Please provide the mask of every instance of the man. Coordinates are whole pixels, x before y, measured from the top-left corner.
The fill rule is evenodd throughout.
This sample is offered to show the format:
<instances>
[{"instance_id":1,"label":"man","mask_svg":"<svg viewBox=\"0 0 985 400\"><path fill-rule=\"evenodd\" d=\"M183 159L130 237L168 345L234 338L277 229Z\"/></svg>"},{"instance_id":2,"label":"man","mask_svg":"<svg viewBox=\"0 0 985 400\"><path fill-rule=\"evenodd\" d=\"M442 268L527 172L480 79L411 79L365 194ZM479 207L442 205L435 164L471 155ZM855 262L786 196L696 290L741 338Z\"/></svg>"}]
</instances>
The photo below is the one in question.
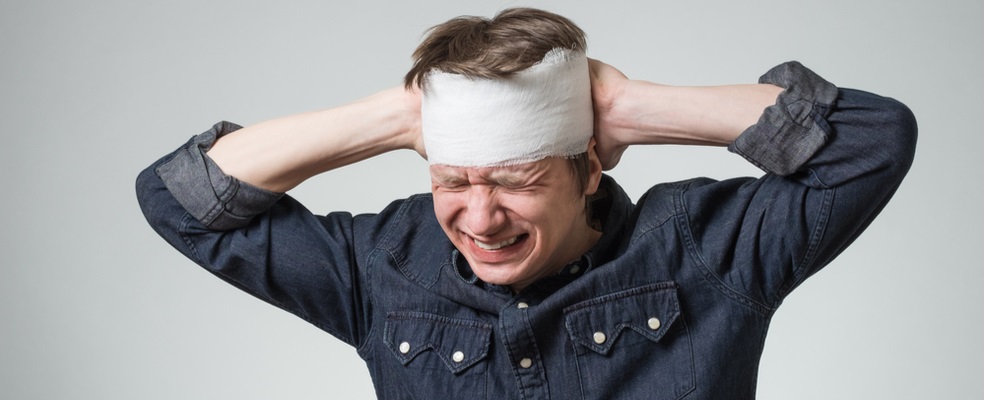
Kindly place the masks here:
<instances>
[{"instance_id":1,"label":"man","mask_svg":"<svg viewBox=\"0 0 985 400\"><path fill-rule=\"evenodd\" d=\"M711 87L673 87L629 80L613 67L585 57L584 33L567 19L539 10L509 9L490 20L465 16L435 27L419 47L405 88L395 88L339 108L276 119L244 128L223 121L143 171L137 180L138 198L151 225L180 252L233 285L297 315L355 347L369 367L379 398L515 398L746 399L755 397L756 372L770 317L786 295L851 243L888 201L910 166L917 132L912 114L899 102L864 92L837 88L795 62L767 71L758 84ZM284 193L314 175L396 149L414 149L430 161L431 194L399 200L377 214L315 216ZM615 167L623 150L634 144L722 144L768 172L763 177L717 181L702 179L656 185L634 204L603 170ZM339 196L350 195L357 188L339 188Z\"/></svg>"}]
</instances>

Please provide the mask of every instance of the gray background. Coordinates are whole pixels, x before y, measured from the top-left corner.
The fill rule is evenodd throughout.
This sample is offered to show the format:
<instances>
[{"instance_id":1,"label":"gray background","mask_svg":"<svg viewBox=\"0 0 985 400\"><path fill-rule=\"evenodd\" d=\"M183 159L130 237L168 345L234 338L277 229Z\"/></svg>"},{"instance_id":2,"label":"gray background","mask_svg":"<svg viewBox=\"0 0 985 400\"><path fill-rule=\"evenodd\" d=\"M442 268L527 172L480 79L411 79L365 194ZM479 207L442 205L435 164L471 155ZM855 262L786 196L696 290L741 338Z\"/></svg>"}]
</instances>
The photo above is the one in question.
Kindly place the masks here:
<instances>
[{"instance_id":1,"label":"gray background","mask_svg":"<svg viewBox=\"0 0 985 400\"><path fill-rule=\"evenodd\" d=\"M353 350L299 319L237 291L187 261L152 232L138 211L132 185L139 170L222 118L247 124L282 115L338 105L399 83L424 29L461 13L490 16L505 6L534 5L569 16L589 33L590 55L615 65L631 77L669 84L704 85L751 82L774 64L796 58L840 86L861 88L896 98L910 105L919 120L921 135L914 165L894 200L855 245L791 296L775 317L761 367L759 392L762 399L982 399L983 46L982 1L668 1L414 2L108 1L70 2L0 1L0 107L2 207L0 211L0 399L153 399L372 398L369 375ZM318 214L341 209L371 213L395 198L428 189L425 163L413 153L399 151L308 181L293 193ZM719 178L760 173L723 149L666 146L631 149L614 174L634 197L653 183L702 175Z\"/></svg>"}]
</instances>

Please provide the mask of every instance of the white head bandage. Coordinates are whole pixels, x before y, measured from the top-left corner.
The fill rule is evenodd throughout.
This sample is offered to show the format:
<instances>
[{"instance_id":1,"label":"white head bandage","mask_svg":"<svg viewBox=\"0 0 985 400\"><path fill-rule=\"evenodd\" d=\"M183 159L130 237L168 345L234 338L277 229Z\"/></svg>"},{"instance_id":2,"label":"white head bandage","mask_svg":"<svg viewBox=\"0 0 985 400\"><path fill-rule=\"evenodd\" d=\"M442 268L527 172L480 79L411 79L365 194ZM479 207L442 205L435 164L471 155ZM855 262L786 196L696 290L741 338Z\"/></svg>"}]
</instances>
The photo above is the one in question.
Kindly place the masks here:
<instances>
[{"instance_id":1,"label":"white head bandage","mask_svg":"<svg viewBox=\"0 0 985 400\"><path fill-rule=\"evenodd\" d=\"M557 48L547 53L541 62L508 78L502 79L471 78L462 75L433 71L427 76L427 86L422 96L422 127L424 143L430 164L470 167L501 166L514 165L536 161L549 157L569 157L585 152L593 133L593 111L587 59L583 52Z\"/></svg>"}]
</instances>

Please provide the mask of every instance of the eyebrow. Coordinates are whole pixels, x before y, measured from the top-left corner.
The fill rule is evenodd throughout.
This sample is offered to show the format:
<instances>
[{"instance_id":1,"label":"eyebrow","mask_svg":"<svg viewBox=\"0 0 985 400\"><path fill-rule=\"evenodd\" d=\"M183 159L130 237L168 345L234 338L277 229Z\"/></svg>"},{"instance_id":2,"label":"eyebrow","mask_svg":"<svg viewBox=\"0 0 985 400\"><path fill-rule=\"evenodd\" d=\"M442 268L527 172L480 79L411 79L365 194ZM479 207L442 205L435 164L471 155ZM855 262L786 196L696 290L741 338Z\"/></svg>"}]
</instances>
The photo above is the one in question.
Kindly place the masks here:
<instances>
[{"instance_id":1,"label":"eyebrow","mask_svg":"<svg viewBox=\"0 0 985 400\"><path fill-rule=\"evenodd\" d=\"M527 180L522 177L510 173L506 173L501 175L497 174L491 174L490 179L491 180L502 186L509 187L516 187L525 185Z\"/></svg>"},{"instance_id":2,"label":"eyebrow","mask_svg":"<svg viewBox=\"0 0 985 400\"><path fill-rule=\"evenodd\" d=\"M456 174L445 169L440 169L432 168L431 173L432 179L439 183L453 185L464 184L467 180L467 178L461 174Z\"/></svg>"}]
</instances>

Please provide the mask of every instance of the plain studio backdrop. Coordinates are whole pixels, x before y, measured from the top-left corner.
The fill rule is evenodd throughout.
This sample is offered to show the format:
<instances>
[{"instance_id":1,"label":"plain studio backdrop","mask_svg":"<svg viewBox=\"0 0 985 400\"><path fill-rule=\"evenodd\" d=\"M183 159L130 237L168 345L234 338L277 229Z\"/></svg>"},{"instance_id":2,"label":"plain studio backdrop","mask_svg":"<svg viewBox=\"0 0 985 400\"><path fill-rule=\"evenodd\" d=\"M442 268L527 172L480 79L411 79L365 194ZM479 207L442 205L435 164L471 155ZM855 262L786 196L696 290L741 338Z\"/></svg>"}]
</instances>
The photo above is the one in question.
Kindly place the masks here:
<instances>
[{"instance_id":1,"label":"plain studio backdrop","mask_svg":"<svg viewBox=\"0 0 985 400\"><path fill-rule=\"evenodd\" d=\"M257 300L216 279L176 252L151 230L138 209L132 184L140 170L221 119L247 125L278 116L340 105L400 83L424 30L457 15L491 15L506 7L534 5L574 19L589 35L589 55L617 66L631 78L678 85L750 83L775 64L796 58L838 86L865 89L908 103L918 118L920 134L915 163L895 198L852 247L791 295L775 316L760 369L759 396L763 399L979 399L983 396L983 174L983 6L981 1L563 1L519 2L411 1L108 1L68 2L3 0L0 6L0 107L2 207L0 211L0 399L286 399L373 398L369 374L354 350L300 319ZM430 189L425 162L411 151L392 153L315 178L291 193L319 215L336 210L375 212L392 200ZM698 176L721 178L761 173L723 148L632 147L612 173L635 199L652 184Z\"/></svg>"}]
</instances>

